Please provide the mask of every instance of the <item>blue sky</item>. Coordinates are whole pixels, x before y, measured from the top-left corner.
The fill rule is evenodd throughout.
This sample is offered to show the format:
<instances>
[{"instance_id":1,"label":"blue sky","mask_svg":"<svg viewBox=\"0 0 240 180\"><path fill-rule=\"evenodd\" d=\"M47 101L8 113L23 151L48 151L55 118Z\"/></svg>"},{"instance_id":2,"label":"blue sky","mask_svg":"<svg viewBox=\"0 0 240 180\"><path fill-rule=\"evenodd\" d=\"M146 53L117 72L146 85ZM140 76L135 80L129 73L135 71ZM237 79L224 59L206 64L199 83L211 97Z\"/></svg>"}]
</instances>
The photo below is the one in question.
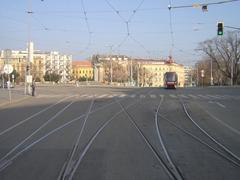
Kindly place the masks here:
<instances>
[{"instance_id":1,"label":"blue sky","mask_svg":"<svg viewBox=\"0 0 240 180\"><path fill-rule=\"evenodd\" d=\"M81 0L7 0L1 0L0 13L0 21L1 25L0 32L0 49L25 49L27 41L29 36L28 25L31 24L30 36L34 43L36 49L49 51L54 50L73 55L74 60L82 60L87 58L96 53L110 53L110 46L113 45L113 54L123 54L134 57L151 58L167 58L171 49L171 44L169 12L168 8L169 0L108 0L112 7L104 0L83 0L83 6ZM179 63L187 65L192 64L201 58L200 54L196 53L194 49L198 48L198 43L216 36L216 22L223 21L225 25L231 26L240 27L240 1L218 5L213 5L208 7L208 12L204 12L200 9L193 8L171 9L174 47L172 51L173 58ZM187 0L180 1L172 0L172 6L190 5L196 3L205 3L218 2L222 0L197 1ZM30 1L32 1L32 6L33 14L31 19L26 12L28 9ZM132 15L132 17L128 24L128 31L127 28L127 22ZM141 7L137 10L136 9L141 3ZM86 13L87 22L85 18L84 10Z\"/></svg>"}]
</instances>

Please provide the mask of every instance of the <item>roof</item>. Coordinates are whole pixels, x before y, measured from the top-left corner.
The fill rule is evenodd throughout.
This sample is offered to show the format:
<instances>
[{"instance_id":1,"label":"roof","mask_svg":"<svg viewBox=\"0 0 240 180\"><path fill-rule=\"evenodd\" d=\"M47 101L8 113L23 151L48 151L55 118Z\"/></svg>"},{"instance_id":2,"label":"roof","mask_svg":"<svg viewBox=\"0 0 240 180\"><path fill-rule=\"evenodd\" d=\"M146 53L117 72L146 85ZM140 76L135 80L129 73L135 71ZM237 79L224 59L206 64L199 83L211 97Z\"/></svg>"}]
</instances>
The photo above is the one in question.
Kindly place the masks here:
<instances>
[{"instance_id":1,"label":"roof","mask_svg":"<svg viewBox=\"0 0 240 180\"><path fill-rule=\"evenodd\" d=\"M91 62L86 60L87 61L74 61L72 62L72 66L79 67L93 67Z\"/></svg>"}]
</instances>

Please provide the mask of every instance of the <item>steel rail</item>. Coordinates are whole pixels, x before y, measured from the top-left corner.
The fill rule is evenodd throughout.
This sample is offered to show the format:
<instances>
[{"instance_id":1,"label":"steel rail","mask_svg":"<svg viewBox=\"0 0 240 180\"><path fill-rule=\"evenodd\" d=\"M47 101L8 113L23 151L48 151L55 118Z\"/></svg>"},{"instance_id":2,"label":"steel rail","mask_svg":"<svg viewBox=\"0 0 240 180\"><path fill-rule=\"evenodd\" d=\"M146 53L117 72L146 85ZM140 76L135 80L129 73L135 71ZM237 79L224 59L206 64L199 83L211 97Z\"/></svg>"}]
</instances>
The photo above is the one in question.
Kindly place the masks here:
<instances>
[{"instance_id":1,"label":"steel rail","mask_svg":"<svg viewBox=\"0 0 240 180\"><path fill-rule=\"evenodd\" d=\"M149 141L142 131L138 126L134 119L133 118L129 113L126 108L125 109L121 103L119 103L120 106L123 112L125 112L125 113L133 126L134 126L140 135L143 139L146 144L152 152L156 158L162 166L169 177L170 178L174 180L178 180L174 173L172 171L164 161L160 155L159 155L157 151Z\"/></svg>"},{"instance_id":2,"label":"steel rail","mask_svg":"<svg viewBox=\"0 0 240 180\"><path fill-rule=\"evenodd\" d=\"M62 180L66 179L67 175L68 177L68 173L70 170L70 164L73 160L73 158L76 153L80 140L82 136L83 131L85 127L87 121L90 113L92 109L94 102L95 99L93 98L88 109L87 113L86 113L84 121L79 133L79 134L76 141L74 145L71 154L70 152L70 157L67 162L66 165L64 172L61 179L64 179Z\"/></svg>"},{"instance_id":3,"label":"steel rail","mask_svg":"<svg viewBox=\"0 0 240 180\"><path fill-rule=\"evenodd\" d=\"M236 160L237 160L238 163L240 163L240 157L239 157L235 154L229 149L217 140L202 128L201 128L199 124L195 121L194 120L189 113L184 102L180 99L180 102L183 108L185 113L187 116L196 127L204 134L212 141L216 144L223 150L231 156Z\"/></svg>"},{"instance_id":4,"label":"steel rail","mask_svg":"<svg viewBox=\"0 0 240 180\"><path fill-rule=\"evenodd\" d=\"M166 117L159 113L158 114L162 119L166 121L177 129L178 129L184 133L185 134L202 144L204 145L219 155L223 158L237 166L240 167L240 163L237 162L233 160L220 151L208 144L202 140L201 139L190 132L182 128L175 123L170 120Z\"/></svg>"},{"instance_id":5,"label":"steel rail","mask_svg":"<svg viewBox=\"0 0 240 180\"><path fill-rule=\"evenodd\" d=\"M18 144L12 148L9 152L0 159L0 170L1 168L1 167L5 166L5 163L8 162L7 158L12 154L28 140L36 134L42 129L45 127L57 117L61 114L75 102L73 101L70 102L70 103L63 108L57 113L49 119L38 128L34 131L28 136L24 139Z\"/></svg>"},{"instance_id":6,"label":"steel rail","mask_svg":"<svg viewBox=\"0 0 240 180\"><path fill-rule=\"evenodd\" d=\"M159 141L160 144L166 157L168 162L170 166L170 169L172 169L172 171L175 176L177 180L183 180L184 178L183 176L177 167L173 162L171 158L163 141L163 139L160 132L158 118L158 114L164 98L162 97L158 105L157 109L155 113L155 124L156 128Z\"/></svg>"},{"instance_id":7,"label":"steel rail","mask_svg":"<svg viewBox=\"0 0 240 180\"><path fill-rule=\"evenodd\" d=\"M7 166L11 164L14 159L15 159L23 153L25 152L38 143L42 141L51 135L59 131L75 122L82 119L82 118L86 116L86 114L83 114L79 116L78 117L73 119L66 123L61 125L61 126L58 127L49 132L40 138L36 140L30 144L25 147L25 148L20 151L15 154L17 155L15 155L9 159L5 161L3 165L0 164L0 172L6 168ZM112 102L102 107L98 108L90 113L91 114L92 114L102 109L109 107L111 105L116 103L114 102Z\"/></svg>"},{"instance_id":8,"label":"steel rail","mask_svg":"<svg viewBox=\"0 0 240 180\"><path fill-rule=\"evenodd\" d=\"M25 152L38 143L42 141L51 135L55 133L68 126L77 121L82 119L82 118L86 116L86 114L83 114L79 116L60 126L59 126L46 134L33 142L31 144L27 145L20 151L16 153L17 154L7 160L4 161L0 163L0 172L10 165L14 159L15 160L18 157L23 153ZM108 104L98 108L97 109L90 112L90 114L91 114L95 113L112 105L117 103L114 101ZM122 98L124 99L118 100L121 101L126 98ZM136 93L138 94L142 93L140 92ZM149 92L151 92L150 90Z\"/></svg>"},{"instance_id":9,"label":"steel rail","mask_svg":"<svg viewBox=\"0 0 240 180\"><path fill-rule=\"evenodd\" d=\"M72 180L75 173L77 169L83 158L88 151L92 144L96 138L108 124L114 120L118 115L124 112L123 109L121 110L116 113L108 120L99 127L99 128L88 142L84 148L78 159L75 163L68 177L67 177L67 180ZM127 106L127 108L129 108L133 106L139 101L141 100L138 100L133 103ZM120 103L124 98L121 100L119 101L115 100L116 103ZM154 90L155 89L148 91L148 94ZM139 95L142 92L138 92ZM59 179L58 177L59 180L61 179L61 175ZM62 179L62 180L66 180L66 179Z\"/></svg>"},{"instance_id":10,"label":"steel rail","mask_svg":"<svg viewBox=\"0 0 240 180\"><path fill-rule=\"evenodd\" d=\"M63 101L72 97L75 97L73 96L70 96L66 97L60 100L55 103L48 106L40 111L36 113L31 115L31 116L28 117L23 120L22 120L14 125L13 125L5 130L1 132L0 131L0 136L1 136L10 131L23 124L35 117L46 111L62 102Z\"/></svg>"}]
</instances>

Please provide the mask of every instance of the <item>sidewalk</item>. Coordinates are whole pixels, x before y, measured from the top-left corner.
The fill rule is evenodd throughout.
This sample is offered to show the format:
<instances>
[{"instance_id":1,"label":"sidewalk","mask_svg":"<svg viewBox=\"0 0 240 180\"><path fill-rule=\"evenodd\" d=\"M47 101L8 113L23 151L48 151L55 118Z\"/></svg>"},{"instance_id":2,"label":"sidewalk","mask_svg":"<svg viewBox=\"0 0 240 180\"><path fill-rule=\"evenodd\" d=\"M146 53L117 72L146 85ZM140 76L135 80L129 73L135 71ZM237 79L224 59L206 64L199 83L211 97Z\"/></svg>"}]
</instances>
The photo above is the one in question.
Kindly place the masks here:
<instances>
[{"instance_id":1,"label":"sidewalk","mask_svg":"<svg viewBox=\"0 0 240 180\"><path fill-rule=\"evenodd\" d=\"M24 94L24 93L22 89L19 89L11 88L11 100L10 102L9 91L7 88L0 88L0 108L8 105L16 103L25 99L29 98L31 96L25 95Z\"/></svg>"}]
</instances>

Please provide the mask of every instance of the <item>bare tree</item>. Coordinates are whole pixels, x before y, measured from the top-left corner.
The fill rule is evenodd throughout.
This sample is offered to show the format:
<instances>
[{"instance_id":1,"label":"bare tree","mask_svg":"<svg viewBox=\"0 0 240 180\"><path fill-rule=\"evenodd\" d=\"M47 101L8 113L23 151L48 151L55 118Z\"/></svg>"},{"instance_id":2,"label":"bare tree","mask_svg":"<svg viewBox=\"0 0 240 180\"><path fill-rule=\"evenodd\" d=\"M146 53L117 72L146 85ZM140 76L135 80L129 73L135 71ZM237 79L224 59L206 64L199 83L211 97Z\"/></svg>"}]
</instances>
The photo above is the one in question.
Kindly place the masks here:
<instances>
[{"instance_id":1,"label":"bare tree","mask_svg":"<svg viewBox=\"0 0 240 180\"><path fill-rule=\"evenodd\" d=\"M240 57L240 39L238 35L238 32L228 32L227 31L226 36L217 37L211 40L207 40L201 43L200 44L200 49L217 65L218 73L219 75L219 70L222 74L222 75L230 79L232 77L231 73L233 67L233 84L236 84L238 80L240 77L240 69L239 65Z\"/></svg>"}]
</instances>

